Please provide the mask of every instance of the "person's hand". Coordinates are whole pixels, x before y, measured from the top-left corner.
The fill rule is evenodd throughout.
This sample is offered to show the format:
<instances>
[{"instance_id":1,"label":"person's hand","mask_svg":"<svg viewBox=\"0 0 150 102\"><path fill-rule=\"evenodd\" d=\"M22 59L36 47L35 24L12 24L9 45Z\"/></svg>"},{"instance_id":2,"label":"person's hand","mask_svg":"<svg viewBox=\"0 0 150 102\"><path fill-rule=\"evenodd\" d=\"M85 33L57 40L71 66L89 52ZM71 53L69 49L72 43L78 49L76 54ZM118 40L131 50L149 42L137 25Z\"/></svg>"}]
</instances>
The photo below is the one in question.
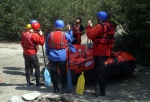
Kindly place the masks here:
<instances>
[{"instance_id":1,"label":"person's hand","mask_svg":"<svg viewBox=\"0 0 150 102\"><path fill-rule=\"evenodd\" d=\"M28 30L32 33L35 31L32 29Z\"/></svg>"},{"instance_id":2,"label":"person's hand","mask_svg":"<svg viewBox=\"0 0 150 102\"><path fill-rule=\"evenodd\" d=\"M77 33L81 33L78 29L76 32Z\"/></svg>"},{"instance_id":3,"label":"person's hand","mask_svg":"<svg viewBox=\"0 0 150 102\"><path fill-rule=\"evenodd\" d=\"M39 34L39 35L43 36L43 33L40 29Z\"/></svg>"},{"instance_id":4,"label":"person's hand","mask_svg":"<svg viewBox=\"0 0 150 102\"><path fill-rule=\"evenodd\" d=\"M87 26L91 26L92 28L92 22L93 21L89 20L88 19Z\"/></svg>"},{"instance_id":5,"label":"person's hand","mask_svg":"<svg viewBox=\"0 0 150 102\"><path fill-rule=\"evenodd\" d=\"M67 25L67 29L70 30L71 29L70 25Z\"/></svg>"}]
</instances>

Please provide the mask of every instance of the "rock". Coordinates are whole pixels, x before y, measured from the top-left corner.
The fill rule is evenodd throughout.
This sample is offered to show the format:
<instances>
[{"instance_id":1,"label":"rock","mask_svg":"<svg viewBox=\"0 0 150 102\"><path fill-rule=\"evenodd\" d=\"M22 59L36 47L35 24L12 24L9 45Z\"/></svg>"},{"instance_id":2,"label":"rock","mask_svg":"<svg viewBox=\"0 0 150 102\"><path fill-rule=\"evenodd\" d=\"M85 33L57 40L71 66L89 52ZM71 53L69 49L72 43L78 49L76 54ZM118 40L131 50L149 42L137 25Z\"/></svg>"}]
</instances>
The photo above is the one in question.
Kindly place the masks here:
<instances>
[{"instance_id":1,"label":"rock","mask_svg":"<svg viewBox=\"0 0 150 102\"><path fill-rule=\"evenodd\" d=\"M79 99L74 96L71 94L64 94L61 96L61 100L62 99L67 102L78 102Z\"/></svg>"},{"instance_id":2,"label":"rock","mask_svg":"<svg viewBox=\"0 0 150 102\"><path fill-rule=\"evenodd\" d=\"M61 100L61 95L57 94L49 93L51 94L48 94L42 97L45 98L43 99L50 101L50 102L53 101L55 102L56 100L57 102Z\"/></svg>"},{"instance_id":3,"label":"rock","mask_svg":"<svg viewBox=\"0 0 150 102\"><path fill-rule=\"evenodd\" d=\"M18 96L12 96L8 102L24 102L26 101L22 100L22 98Z\"/></svg>"},{"instance_id":4,"label":"rock","mask_svg":"<svg viewBox=\"0 0 150 102\"><path fill-rule=\"evenodd\" d=\"M22 95L22 97L25 101L29 101L33 100L39 96L42 95L38 92L32 92L34 93L29 93Z\"/></svg>"},{"instance_id":5,"label":"rock","mask_svg":"<svg viewBox=\"0 0 150 102\"><path fill-rule=\"evenodd\" d=\"M44 97L46 102L47 100L51 102L51 101L56 102L78 102L79 99L74 96L71 94L51 94L43 96L43 99Z\"/></svg>"}]
</instances>

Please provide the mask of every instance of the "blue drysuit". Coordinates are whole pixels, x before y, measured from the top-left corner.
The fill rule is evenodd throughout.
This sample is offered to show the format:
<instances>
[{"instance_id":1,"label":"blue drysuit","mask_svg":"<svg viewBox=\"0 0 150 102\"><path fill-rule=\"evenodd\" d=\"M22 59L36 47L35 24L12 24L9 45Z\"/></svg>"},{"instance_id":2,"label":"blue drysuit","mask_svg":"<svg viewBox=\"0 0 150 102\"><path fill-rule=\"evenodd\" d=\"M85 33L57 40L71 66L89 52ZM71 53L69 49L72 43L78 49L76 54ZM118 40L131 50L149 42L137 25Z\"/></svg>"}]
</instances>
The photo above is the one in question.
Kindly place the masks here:
<instances>
[{"instance_id":1,"label":"blue drysuit","mask_svg":"<svg viewBox=\"0 0 150 102\"><path fill-rule=\"evenodd\" d=\"M50 64L52 81L55 94L56 93L60 92L59 91L58 82L57 83L58 78L57 80L58 72L57 72L59 67L60 71L61 79L62 87L62 92L64 93L68 92L67 85L66 87L67 81L66 62L67 62L66 59L66 53L67 49L66 48L57 50L49 47L49 40L51 36L49 35L51 34L49 34L46 40L46 54L48 57L49 62ZM72 52L76 52L76 50L72 44L70 43L74 40L72 34L73 36L72 30L70 30L66 33L65 34L66 40L68 41L69 47Z\"/></svg>"},{"instance_id":2,"label":"blue drysuit","mask_svg":"<svg viewBox=\"0 0 150 102\"><path fill-rule=\"evenodd\" d=\"M48 60L59 61L65 61L66 59L66 50L68 49L62 49L58 50L49 48L49 44L50 34L47 36L46 43L46 55L48 56ZM70 43L74 40L73 35L73 34L72 30L69 30L69 31L65 33L66 39L69 43L69 47L71 51L72 52L76 52L76 50L72 44Z\"/></svg>"}]
</instances>

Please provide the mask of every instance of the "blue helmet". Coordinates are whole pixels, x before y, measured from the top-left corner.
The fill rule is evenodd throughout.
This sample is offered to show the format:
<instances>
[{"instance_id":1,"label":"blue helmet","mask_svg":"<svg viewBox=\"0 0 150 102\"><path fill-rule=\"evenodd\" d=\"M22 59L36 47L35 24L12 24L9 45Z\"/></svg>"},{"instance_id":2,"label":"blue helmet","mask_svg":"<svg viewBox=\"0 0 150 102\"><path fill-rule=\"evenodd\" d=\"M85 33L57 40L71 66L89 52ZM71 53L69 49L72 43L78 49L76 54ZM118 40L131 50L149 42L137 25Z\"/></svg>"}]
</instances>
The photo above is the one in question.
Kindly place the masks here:
<instances>
[{"instance_id":1,"label":"blue helmet","mask_svg":"<svg viewBox=\"0 0 150 102\"><path fill-rule=\"evenodd\" d=\"M104 11L101 11L97 13L97 18L98 18L103 21L106 21L108 18L108 13Z\"/></svg>"},{"instance_id":2,"label":"blue helmet","mask_svg":"<svg viewBox=\"0 0 150 102\"><path fill-rule=\"evenodd\" d=\"M30 23L31 24L35 22L39 22L36 20L31 20Z\"/></svg>"},{"instance_id":3,"label":"blue helmet","mask_svg":"<svg viewBox=\"0 0 150 102\"><path fill-rule=\"evenodd\" d=\"M61 20L56 20L55 23L55 28L63 28L64 26L64 22Z\"/></svg>"}]
</instances>

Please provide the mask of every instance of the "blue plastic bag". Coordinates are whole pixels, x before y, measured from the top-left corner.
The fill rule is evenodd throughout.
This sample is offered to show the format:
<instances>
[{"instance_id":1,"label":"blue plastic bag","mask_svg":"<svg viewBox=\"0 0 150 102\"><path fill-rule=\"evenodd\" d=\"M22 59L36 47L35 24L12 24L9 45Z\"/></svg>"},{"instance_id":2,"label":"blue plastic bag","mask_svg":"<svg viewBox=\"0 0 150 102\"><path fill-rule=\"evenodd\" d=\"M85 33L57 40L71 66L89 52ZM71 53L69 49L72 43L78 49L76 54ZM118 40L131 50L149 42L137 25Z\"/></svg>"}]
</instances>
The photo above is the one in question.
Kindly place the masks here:
<instances>
[{"instance_id":1,"label":"blue plastic bag","mask_svg":"<svg viewBox=\"0 0 150 102\"><path fill-rule=\"evenodd\" d=\"M46 66L45 68L44 74L45 84L46 86L50 86L51 82L51 79L50 74Z\"/></svg>"}]
</instances>

